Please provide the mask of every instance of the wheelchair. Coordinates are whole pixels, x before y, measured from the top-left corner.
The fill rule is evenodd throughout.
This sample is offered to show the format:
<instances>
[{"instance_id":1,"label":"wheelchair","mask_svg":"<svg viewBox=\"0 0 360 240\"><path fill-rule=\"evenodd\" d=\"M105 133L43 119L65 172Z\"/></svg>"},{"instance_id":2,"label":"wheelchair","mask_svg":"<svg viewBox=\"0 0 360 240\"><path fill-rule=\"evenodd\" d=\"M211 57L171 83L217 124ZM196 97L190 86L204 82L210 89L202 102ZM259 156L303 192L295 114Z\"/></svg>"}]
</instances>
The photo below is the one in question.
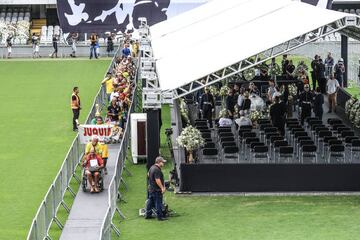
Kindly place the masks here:
<instances>
[{"instance_id":1,"label":"wheelchair","mask_svg":"<svg viewBox=\"0 0 360 240\"><path fill-rule=\"evenodd\" d=\"M85 168L83 168L82 173L82 184L81 182L83 192L87 192L89 190L88 187L88 179L86 174L85 173ZM103 174L103 169L101 169L97 172L99 172L99 176L98 185L96 186L100 191L101 193L104 189L104 181L103 177L104 173Z\"/></svg>"}]
</instances>

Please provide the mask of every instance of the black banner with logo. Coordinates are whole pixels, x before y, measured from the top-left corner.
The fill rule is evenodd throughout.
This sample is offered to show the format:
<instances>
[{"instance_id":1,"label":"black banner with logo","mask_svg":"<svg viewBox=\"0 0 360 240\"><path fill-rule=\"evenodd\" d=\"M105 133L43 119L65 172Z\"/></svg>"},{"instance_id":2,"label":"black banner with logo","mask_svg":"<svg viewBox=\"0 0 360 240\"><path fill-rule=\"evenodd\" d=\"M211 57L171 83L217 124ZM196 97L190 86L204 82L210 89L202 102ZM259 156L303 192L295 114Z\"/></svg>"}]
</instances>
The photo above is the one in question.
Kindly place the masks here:
<instances>
[{"instance_id":1,"label":"black banner with logo","mask_svg":"<svg viewBox=\"0 0 360 240\"><path fill-rule=\"evenodd\" d=\"M143 17L147 18L148 23L150 26L156 23L166 20L167 18L166 12L171 0L136 0L132 1L116 0L104 0L100 1L96 0L58 0L57 3L58 15L61 26L64 32L102 32L109 31L113 32L131 30L139 26L138 18Z\"/></svg>"}]
</instances>

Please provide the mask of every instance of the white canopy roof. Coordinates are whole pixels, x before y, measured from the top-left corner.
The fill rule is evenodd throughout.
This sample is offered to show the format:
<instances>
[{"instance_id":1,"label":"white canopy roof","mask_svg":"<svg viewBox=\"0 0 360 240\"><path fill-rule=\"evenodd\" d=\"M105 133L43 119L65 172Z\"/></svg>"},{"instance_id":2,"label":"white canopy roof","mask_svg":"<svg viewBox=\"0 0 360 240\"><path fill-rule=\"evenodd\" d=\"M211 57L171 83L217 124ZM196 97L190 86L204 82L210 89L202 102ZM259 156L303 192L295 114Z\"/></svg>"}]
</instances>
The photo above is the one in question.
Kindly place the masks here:
<instances>
[{"instance_id":1,"label":"white canopy roof","mask_svg":"<svg viewBox=\"0 0 360 240\"><path fill-rule=\"evenodd\" d=\"M348 16L348 14L327 10L296 1L286 0L214 0L201 6L161 23L157 24L150 28L153 49L160 86L162 90L172 90L247 58L325 25Z\"/></svg>"}]
</instances>

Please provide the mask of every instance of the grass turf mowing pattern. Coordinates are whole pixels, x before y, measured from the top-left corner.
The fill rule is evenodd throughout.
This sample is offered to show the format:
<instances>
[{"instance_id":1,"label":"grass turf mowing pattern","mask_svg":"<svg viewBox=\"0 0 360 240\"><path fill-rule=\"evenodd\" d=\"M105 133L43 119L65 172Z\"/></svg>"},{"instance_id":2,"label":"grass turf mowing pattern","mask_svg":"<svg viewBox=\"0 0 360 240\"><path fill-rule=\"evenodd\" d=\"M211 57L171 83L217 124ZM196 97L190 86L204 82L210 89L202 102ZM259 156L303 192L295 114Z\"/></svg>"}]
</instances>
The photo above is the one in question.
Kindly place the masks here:
<instances>
[{"instance_id":1,"label":"grass turf mowing pattern","mask_svg":"<svg viewBox=\"0 0 360 240\"><path fill-rule=\"evenodd\" d=\"M0 158L1 166L0 184L1 188L0 193L0 240L25 239L27 233L38 208L40 204L62 163L72 141L76 134L72 130L72 112L70 108L71 91L74 86L79 86L82 106L80 121L84 121L90 109L94 97L100 86L100 82L110 63L110 60L90 61L40 61L0 61L0 68L1 83L0 92L1 109L0 116L4 123L0 125L1 139L0 148L1 154Z\"/></svg>"},{"instance_id":2,"label":"grass turf mowing pattern","mask_svg":"<svg viewBox=\"0 0 360 240\"><path fill-rule=\"evenodd\" d=\"M114 221L121 231L121 240L128 240L144 239L151 240L163 240L167 239L178 240L190 239L205 240L232 239L237 240L241 239L248 240L270 239L279 240L302 240L306 239L323 240L335 239L337 240L358 239L360 228L357 223L360 219L360 196L293 196L283 197L261 196L246 197L240 196L204 196L176 195L167 191L165 195L165 200L174 211L180 216L171 218L167 221L161 222L154 220L146 220L138 216L138 209L144 206L146 194L146 165L133 165L128 161L127 166L133 175L130 177L123 173L129 188L128 193L121 187L122 194L127 203L120 202L119 207L128 219L119 221L117 214ZM169 154L165 140L164 129L170 126L168 107L163 107L162 111L163 119L163 126L161 132L161 151L167 158ZM164 171L165 178L167 178L168 172L173 166L168 162Z\"/></svg>"}]
</instances>

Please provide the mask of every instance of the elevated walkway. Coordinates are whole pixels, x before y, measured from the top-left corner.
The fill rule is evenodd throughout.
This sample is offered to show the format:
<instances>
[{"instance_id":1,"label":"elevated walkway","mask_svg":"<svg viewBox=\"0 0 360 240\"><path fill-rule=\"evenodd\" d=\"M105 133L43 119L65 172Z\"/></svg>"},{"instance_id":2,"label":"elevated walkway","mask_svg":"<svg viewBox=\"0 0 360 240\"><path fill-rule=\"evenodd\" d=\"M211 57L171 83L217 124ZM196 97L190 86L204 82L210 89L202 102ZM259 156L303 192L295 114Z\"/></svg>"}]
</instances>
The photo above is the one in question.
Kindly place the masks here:
<instances>
[{"instance_id":1,"label":"elevated walkway","mask_svg":"<svg viewBox=\"0 0 360 240\"><path fill-rule=\"evenodd\" d=\"M81 188L79 189L67 220L61 235L60 240L98 240L101 232L101 225L104 219L108 209L108 192L110 181L114 175L116 158L120 149L120 144L108 145L109 149L109 156L107 164L108 175L104 175L104 191L97 193L83 192Z\"/></svg>"}]
</instances>

